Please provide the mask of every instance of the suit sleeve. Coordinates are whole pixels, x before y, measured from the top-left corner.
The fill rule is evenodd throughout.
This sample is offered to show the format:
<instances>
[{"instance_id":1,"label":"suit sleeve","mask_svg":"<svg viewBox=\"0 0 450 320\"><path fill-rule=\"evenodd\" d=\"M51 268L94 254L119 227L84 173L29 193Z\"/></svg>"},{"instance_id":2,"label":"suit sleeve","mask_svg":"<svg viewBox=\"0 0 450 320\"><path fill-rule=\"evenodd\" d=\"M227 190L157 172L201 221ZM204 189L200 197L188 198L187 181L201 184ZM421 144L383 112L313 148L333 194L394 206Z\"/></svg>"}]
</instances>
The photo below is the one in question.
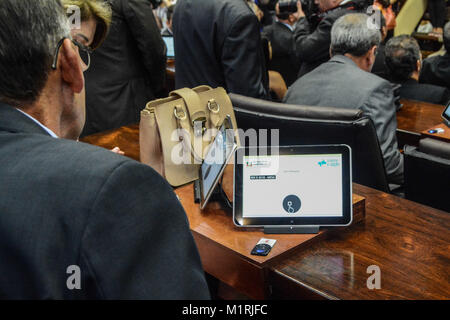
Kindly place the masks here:
<instances>
[{"instance_id":1,"label":"suit sleeve","mask_svg":"<svg viewBox=\"0 0 450 320\"><path fill-rule=\"evenodd\" d=\"M85 290L101 293L99 298L116 299L209 299L209 293L195 243L191 234L186 215L179 201L168 184L152 169L144 165L131 161L127 161L115 169L104 184L98 194L93 207L83 236L81 252L82 271L86 273Z\"/></svg>"},{"instance_id":2,"label":"suit sleeve","mask_svg":"<svg viewBox=\"0 0 450 320\"><path fill-rule=\"evenodd\" d=\"M164 87L166 70L166 47L156 23L150 3L148 1L140 0L127 0L122 2L124 15L130 30L136 42L142 58L145 67L150 77L151 84L155 93Z\"/></svg>"},{"instance_id":3,"label":"suit sleeve","mask_svg":"<svg viewBox=\"0 0 450 320\"><path fill-rule=\"evenodd\" d=\"M259 26L256 16L248 14L238 17L231 27L225 39L221 59L227 87L228 91L231 92L253 97L267 99L269 98L268 80L268 76L263 55Z\"/></svg>"},{"instance_id":4,"label":"suit sleeve","mask_svg":"<svg viewBox=\"0 0 450 320\"><path fill-rule=\"evenodd\" d=\"M329 50L331 39L331 30L333 22L330 18L326 18L322 20L314 31L312 31L309 23L306 18L301 18L297 23L297 25L294 31L295 47L298 58L302 61L310 62L313 61L329 58Z\"/></svg>"},{"instance_id":5,"label":"suit sleeve","mask_svg":"<svg viewBox=\"0 0 450 320\"><path fill-rule=\"evenodd\" d=\"M376 129L381 151L383 156L388 179L390 183L403 184L403 155L399 152L396 132L397 126L396 109L392 87L387 81L383 81L372 93L362 108L365 114L369 116L374 123Z\"/></svg>"}]
</instances>

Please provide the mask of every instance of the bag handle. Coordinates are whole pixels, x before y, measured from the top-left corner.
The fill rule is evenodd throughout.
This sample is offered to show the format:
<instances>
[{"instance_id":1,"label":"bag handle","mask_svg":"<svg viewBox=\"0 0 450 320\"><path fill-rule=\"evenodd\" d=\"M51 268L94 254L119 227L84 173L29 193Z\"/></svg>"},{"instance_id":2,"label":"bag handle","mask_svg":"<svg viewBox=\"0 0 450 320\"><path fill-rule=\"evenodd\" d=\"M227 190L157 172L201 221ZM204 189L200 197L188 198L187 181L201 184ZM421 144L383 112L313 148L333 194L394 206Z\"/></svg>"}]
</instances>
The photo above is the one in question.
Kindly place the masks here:
<instances>
[{"instance_id":1,"label":"bag handle","mask_svg":"<svg viewBox=\"0 0 450 320\"><path fill-rule=\"evenodd\" d=\"M187 88L183 88L170 92L169 96L177 96L181 97L184 101L189 114L189 119L190 117L192 127L194 126L194 122L200 120L205 121L207 117L205 112L204 107L202 107L201 101L198 94L194 90Z\"/></svg>"}]
</instances>

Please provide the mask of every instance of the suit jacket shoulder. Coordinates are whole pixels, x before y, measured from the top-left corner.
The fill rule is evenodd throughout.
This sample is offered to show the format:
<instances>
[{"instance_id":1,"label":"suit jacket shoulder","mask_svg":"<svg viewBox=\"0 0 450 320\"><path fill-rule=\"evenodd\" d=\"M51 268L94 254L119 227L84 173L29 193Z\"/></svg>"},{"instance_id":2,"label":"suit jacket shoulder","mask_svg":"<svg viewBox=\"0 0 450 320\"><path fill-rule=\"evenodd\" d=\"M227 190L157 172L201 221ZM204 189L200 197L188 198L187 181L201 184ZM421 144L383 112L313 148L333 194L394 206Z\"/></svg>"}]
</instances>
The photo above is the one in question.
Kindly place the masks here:
<instances>
[{"instance_id":1,"label":"suit jacket shoulder","mask_svg":"<svg viewBox=\"0 0 450 320\"><path fill-rule=\"evenodd\" d=\"M441 56L436 56L427 58L423 60L422 68L420 78L420 83L426 83L446 87L450 90L450 54L446 53L445 55Z\"/></svg>"},{"instance_id":2,"label":"suit jacket shoulder","mask_svg":"<svg viewBox=\"0 0 450 320\"><path fill-rule=\"evenodd\" d=\"M0 105L0 152L5 155L0 160L0 243L9 245L0 247L0 297L18 299L203 299L209 296L200 261L184 211L169 185L153 169L128 158L113 153L107 150L79 142L50 137L34 123L14 109ZM66 271L70 266L78 266L81 274L81 290L69 290L67 283L68 275Z\"/></svg>"},{"instance_id":3,"label":"suit jacket shoulder","mask_svg":"<svg viewBox=\"0 0 450 320\"><path fill-rule=\"evenodd\" d=\"M447 88L430 84L423 83L419 83L416 81L411 79L401 84L400 93L400 97L406 99L422 101L435 104L446 104L450 98L450 93Z\"/></svg>"}]
</instances>

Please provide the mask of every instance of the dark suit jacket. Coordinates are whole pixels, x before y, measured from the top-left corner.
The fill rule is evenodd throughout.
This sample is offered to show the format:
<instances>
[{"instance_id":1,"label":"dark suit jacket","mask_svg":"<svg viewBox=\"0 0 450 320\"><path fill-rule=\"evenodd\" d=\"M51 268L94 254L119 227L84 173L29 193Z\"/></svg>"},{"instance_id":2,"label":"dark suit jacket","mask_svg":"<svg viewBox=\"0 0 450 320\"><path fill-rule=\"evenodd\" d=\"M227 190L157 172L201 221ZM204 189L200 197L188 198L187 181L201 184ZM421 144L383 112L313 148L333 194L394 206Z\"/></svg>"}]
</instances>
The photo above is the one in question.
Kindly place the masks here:
<instances>
[{"instance_id":1,"label":"dark suit jacket","mask_svg":"<svg viewBox=\"0 0 450 320\"><path fill-rule=\"evenodd\" d=\"M450 94L449 90L444 87L428 84L420 83L413 79L410 79L405 82L401 83L401 87L399 93L401 98L405 99L422 101L431 103L444 105L448 102L450 98Z\"/></svg>"},{"instance_id":2,"label":"dark suit jacket","mask_svg":"<svg viewBox=\"0 0 450 320\"><path fill-rule=\"evenodd\" d=\"M387 80L389 80L389 70L386 65L385 60L385 43L381 43L379 47L378 48L376 58L373 67L371 71L374 74Z\"/></svg>"},{"instance_id":3,"label":"dark suit jacket","mask_svg":"<svg viewBox=\"0 0 450 320\"><path fill-rule=\"evenodd\" d=\"M423 60L422 68L420 78L420 83L426 83L440 86L450 88L450 55L448 52L442 56L436 56L427 58Z\"/></svg>"},{"instance_id":4,"label":"dark suit jacket","mask_svg":"<svg viewBox=\"0 0 450 320\"><path fill-rule=\"evenodd\" d=\"M173 17L173 29L176 58L175 62L176 70L175 78L177 88L187 87L191 88L200 85L209 85L213 87L224 87L227 91L257 98L269 98L267 71L265 67L265 60L261 44L260 25L255 15L244 0L216 0L212 1L198 0L178 0Z\"/></svg>"},{"instance_id":5,"label":"dark suit jacket","mask_svg":"<svg viewBox=\"0 0 450 320\"><path fill-rule=\"evenodd\" d=\"M113 17L110 31L104 43L92 54L90 69L85 73L86 83L86 92L87 118L83 135L103 131L139 121L141 111L149 100L153 100L158 92L162 89L165 83L166 48L154 18L150 2L146 0L110 0L113 12Z\"/></svg>"},{"instance_id":6,"label":"dark suit jacket","mask_svg":"<svg viewBox=\"0 0 450 320\"><path fill-rule=\"evenodd\" d=\"M301 63L301 65L298 77L300 77L316 68L316 67L330 59L331 29L335 21L342 16L351 13L356 12L352 9L351 4L346 4L338 8L329 12L320 22L314 30L311 27L306 18L301 18L297 23L294 34L295 40L295 46L298 58Z\"/></svg>"},{"instance_id":7,"label":"dark suit jacket","mask_svg":"<svg viewBox=\"0 0 450 320\"><path fill-rule=\"evenodd\" d=\"M389 182L399 184L403 183L403 158L398 149L396 134L397 125L396 112L392 87L389 82L377 76L362 70L350 59L342 55L338 55L296 81L289 89L285 98L285 103L315 106L326 106L346 108L358 108L371 118L375 126Z\"/></svg>"},{"instance_id":8,"label":"dark suit jacket","mask_svg":"<svg viewBox=\"0 0 450 320\"><path fill-rule=\"evenodd\" d=\"M294 41L293 32L289 27L278 21L275 21L274 23L263 28L263 34L270 40L272 48L272 59L269 64L269 70L278 71L283 77L288 87L297 79L300 64L297 58L294 47Z\"/></svg>"},{"instance_id":9,"label":"dark suit jacket","mask_svg":"<svg viewBox=\"0 0 450 320\"><path fill-rule=\"evenodd\" d=\"M197 250L184 211L169 185L151 168L130 159L88 144L51 137L33 121L10 106L0 104L0 229L0 299L201 299L210 298ZM66 273L68 267L73 265L80 267L81 290L69 290L65 283L72 274Z\"/></svg>"}]
</instances>

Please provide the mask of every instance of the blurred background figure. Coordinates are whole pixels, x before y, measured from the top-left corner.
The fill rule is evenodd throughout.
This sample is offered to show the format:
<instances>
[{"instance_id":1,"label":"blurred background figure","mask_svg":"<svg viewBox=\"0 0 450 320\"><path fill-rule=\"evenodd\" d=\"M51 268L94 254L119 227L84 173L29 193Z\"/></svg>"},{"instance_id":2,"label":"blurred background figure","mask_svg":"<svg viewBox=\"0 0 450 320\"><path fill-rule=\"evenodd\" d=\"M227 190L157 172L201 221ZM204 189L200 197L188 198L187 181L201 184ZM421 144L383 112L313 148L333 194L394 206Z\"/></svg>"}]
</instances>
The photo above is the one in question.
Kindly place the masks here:
<instances>
[{"instance_id":1,"label":"blurred background figure","mask_svg":"<svg viewBox=\"0 0 450 320\"><path fill-rule=\"evenodd\" d=\"M431 23L433 27L433 29L430 35L438 37L442 37L443 33L443 28L445 23L447 10L446 12L446 0L428 0L428 11L430 15Z\"/></svg>"},{"instance_id":2,"label":"blurred background figure","mask_svg":"<svg viewBox=\"0 0 450 320\"><path fill-rule=\"evenodd\" d=\"M361 12L366 13L368 6L374 3L367 0L305 0L299 7L299 14L300 18L297 24L294 32L295 42L295 50L301 65L298 78L313 70L320 65L330 59L330 53L329 51L331 39L331 29L335 21L342 16L350 13Z\"/></svg>"},{"instance_id":3,"label":"blurred background figure","mask_svg":"<svg viewBox=\"0 0 450 320\"><path fill-rule=\"evenodd\" d=\"M245 0L240 1L232 0L216 0L212 1L196 0L178 0L173 18L173 31L175 48L176 88L193 87L200 85L209 85L213 87L224 87L227 91L252 97L269 99L269 84L264 55L261 43L260 24L254 13Z\"/></svg>"},{"instance_id":4,"label":"blurred background figure","mask_svg":"<svg viewBox=\"0 0 450 320\"><path fill-rule=\"evenodd\" d=\"M294 47L294 35L293 33L295 25L299 18L299 15L297 5L297 1L284 1L277 2L276 9L276 14L277 20L270 25L264 27L263 32L263 36L270 40L272 51L272 57L267 69L279 72L282 76L288 87L297 79L297 76L300 66L299 60L297 59Z\"/></svg>"},{"instance_id":5,"label":"blurred background figure","mask_svg":"<svg viewBox=\"0 0 450 320\"><path fill-rule=\"evenodd\" d=\"M382 13L385 20L386 32L386 36L388 39L393 36L393 32L397 24L396 19L396 15L392 7L392 5L391 1L389 0L375 0L374 2L374 6L379 9ZM392 2L395 2L395 0L393 1Z\"/></svg>"},{"instance_id":6,"label":"blurred background figure","mask_svg":"<svg viewBox=\"0 0 450 320\"><path fill-rule=\"evenodd\" d=\"M423 60L422 71L420 77L420 82L432 84L446 87L450 90L450 22L447 22L444 28L443 35L443 39L445 51L444 55L437 55Z\"/></svg>"},{"instance_id":7,"label":"blurred background figure","mask_svg":"<svg viewBox=\"0 0 450 320\"><path fill-rule=\"evenodd\" d=\"M140 112L145 106L147 102L158 97L165 84L166 52L166 47L162 39L153 14L152 9L148 0L109 0L112 10L112 20L109 34L101 46L91 54L90 69L85 73L86 83L86 124L83 131L82 136L99 132L138 122L140 118ZM88 6L86 12L96 12L92 9L104 1L98 0L63 0L65 5L80 5Z\"/></svg>"},{"instance_id":8,"label":"blurred background figure","mask_svg":"<svg viewBox=\"0 0 450 320\"><path fill-rule=\"evenodd\" d=\"M175 5L172 5L167 8L166 17L166 26L161 32L162 36L172 36L173 34L172 24L174 9L175 9Z\"/></svg>"},{"instance_id":9,"label":"blurred background figure","mask_svg":"<svg viewBox=\"0 0 450 320\"><path fill-rule=\"evenodd\" d=\"M390 79L396 83L401 84L400 93L400 97L404 99L415 100L438 104L446 104L450 98L449 91L444 87L427 84L421 84L418 82L422 63L422 57L418 43L415 39L408 35L403 35L392 38L387 42L385 51L386 57L386 64L390 73Z\"/></svg>"}]
</instances>

